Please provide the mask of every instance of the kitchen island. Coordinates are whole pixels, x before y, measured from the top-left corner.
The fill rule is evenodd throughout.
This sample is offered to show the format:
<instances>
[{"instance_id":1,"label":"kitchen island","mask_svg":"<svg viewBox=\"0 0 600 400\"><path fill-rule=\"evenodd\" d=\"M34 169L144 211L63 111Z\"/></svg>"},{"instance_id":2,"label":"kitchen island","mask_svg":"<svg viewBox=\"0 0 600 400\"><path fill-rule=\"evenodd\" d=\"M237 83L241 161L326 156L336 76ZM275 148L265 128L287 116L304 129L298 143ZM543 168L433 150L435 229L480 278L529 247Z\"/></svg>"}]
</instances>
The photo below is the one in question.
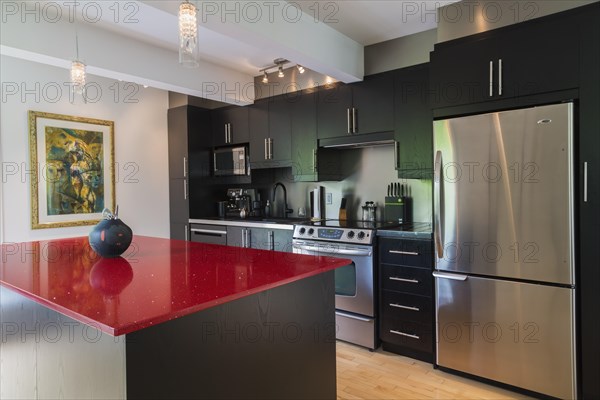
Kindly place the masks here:
<instances>
[{"instance_id":1,"label":"kitchen island","mask_svg":"<svg viewBox=\"0 0 600 400\"><path fill-rule=\"evenodd\" d=\"M336 398L335 362L334 269L347 264L347 260L135 236L131 246L122 258L102 259L90 249L86 237L60 240L1 244L0 293L0 316L2 331L0 346L0 398L330 398Z\"/></svg>"}]
</instances>

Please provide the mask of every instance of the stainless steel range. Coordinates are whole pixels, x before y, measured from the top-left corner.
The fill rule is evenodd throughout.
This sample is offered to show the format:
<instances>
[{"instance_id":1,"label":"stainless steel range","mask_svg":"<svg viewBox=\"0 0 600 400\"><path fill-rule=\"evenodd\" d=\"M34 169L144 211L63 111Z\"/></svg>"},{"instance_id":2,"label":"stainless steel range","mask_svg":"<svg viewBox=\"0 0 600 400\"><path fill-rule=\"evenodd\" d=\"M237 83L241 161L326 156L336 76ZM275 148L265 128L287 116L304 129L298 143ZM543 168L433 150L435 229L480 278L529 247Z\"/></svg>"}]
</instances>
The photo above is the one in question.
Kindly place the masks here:
<instances>
[{"instance_id":1,"label":"stainless steel range","mask_svg":"<svg viewBox=\"0 0 600 400\"><path fill-rule=\"evenodd\" d=\"M335 270L335 287L336 319L337 331L336 338L372 349L378 348L376 295L375 294L376 280L374 261L376 239L375 232L377 228L390 227L398 224L357 221L347 221L328 220L299 225L295 226L293 237L293 252L298 254L329 256L351 259L351 264Z\"/></svg>"}]
</instances>

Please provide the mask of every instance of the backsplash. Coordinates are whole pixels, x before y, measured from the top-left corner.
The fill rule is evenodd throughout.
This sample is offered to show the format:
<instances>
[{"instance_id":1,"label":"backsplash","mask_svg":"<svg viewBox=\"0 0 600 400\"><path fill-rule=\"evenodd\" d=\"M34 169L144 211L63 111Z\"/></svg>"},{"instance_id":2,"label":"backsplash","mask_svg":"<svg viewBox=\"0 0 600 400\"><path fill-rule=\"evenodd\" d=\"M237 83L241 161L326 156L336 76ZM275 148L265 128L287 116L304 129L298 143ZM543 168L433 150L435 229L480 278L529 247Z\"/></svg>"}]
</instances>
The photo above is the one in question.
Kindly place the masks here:
<instances>
[{"instance_id":1,"label":"backsplash","mask_svg":"<svg viewBox=\"0 0 600 400\"><path fill-rule=\"evenodd\" d=\"M298 216L298 207L304 207L309 214L309 192L319 185L324 186L327 192L332 194L332 204L326 204L326 217L337 220L342 197L347 197L347 219L361 219L362 215L361 206L367 201L374 201L377 206L377 220L384 220L384 202L387 191L387 185L392 182L398 182L408 185L413 202L412 221L432 223L432 181L428 179L398 179L397 173L393 167L394 161L393 146L383 146L359 149L355 149L356 157L352 157L352 166L346 166L345 170L354 171L345 179L338 182L322 182L318 183L296 182L290 181L290 169L283 169L275 170L275 181L280 181L285 184L288 194L288 206L294 210L293 216ZM278 203L282 196L278 193ZM275 210L276 214L281 211Z\"/></svg>"}]
</instances>

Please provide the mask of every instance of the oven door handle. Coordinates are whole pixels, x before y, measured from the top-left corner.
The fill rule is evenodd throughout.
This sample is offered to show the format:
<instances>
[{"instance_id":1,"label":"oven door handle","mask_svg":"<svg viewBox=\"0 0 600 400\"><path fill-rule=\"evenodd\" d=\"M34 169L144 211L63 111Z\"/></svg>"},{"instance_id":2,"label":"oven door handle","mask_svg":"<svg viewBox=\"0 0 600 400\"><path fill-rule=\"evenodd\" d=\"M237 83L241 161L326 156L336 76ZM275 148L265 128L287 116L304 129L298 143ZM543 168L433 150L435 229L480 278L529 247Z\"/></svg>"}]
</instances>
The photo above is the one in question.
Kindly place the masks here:
<instances>
[{"instance_id":1,"label":"oven door handle","mask_svg":"<svg viewBox=\"0 0 600 400\"><path fill-rule=\"evenodd\" d=\"M293 244L294 249L302 250L319 253L319 255L327 256L334 255L334 256L339 255L362 256L372 256L372 250L368 249L336 249L329 252L327 248L315 246Z\"/></svg>"}]
</instances>

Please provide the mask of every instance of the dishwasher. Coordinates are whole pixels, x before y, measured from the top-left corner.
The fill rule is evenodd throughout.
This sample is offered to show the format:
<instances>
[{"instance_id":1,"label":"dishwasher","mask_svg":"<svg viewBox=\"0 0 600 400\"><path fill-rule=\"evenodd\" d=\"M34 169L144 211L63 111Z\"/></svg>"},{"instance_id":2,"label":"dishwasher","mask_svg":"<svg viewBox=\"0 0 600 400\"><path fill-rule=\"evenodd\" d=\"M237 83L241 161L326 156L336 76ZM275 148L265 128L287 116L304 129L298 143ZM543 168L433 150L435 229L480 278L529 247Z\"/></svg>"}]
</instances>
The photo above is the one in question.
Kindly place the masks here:
<instances>
[{"instance_id":1,"label":"dishwasher","mask_svg":"<svg viewBox=\"0 0 600 400\"><path fill-rule=\"evenodd\" d=\"M191 241L194 242L213 244L227 245L227 231L225 226L217 225L194 224L190 224Z\"/></svg>"}]
</instances>

